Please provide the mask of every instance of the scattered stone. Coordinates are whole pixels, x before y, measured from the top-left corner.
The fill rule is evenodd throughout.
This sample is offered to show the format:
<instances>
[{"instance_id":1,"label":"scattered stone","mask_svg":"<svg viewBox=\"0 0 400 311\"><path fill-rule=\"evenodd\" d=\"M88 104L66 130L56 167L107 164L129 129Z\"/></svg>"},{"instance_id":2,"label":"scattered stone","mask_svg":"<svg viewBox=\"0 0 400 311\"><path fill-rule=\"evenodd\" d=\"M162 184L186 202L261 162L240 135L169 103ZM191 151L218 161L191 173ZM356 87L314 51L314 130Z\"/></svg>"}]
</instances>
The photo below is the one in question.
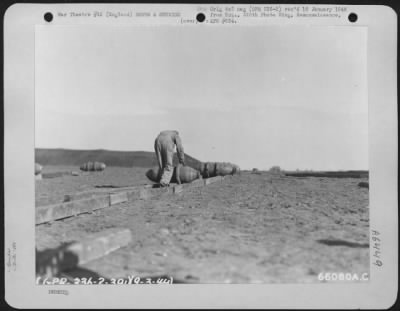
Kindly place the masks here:
<instances>
[{"instance_id":1,"label":"scattered stone","mask_svg":"<svg viewBox=\"0 0 400 311\"><path fill-rule=\"evenodd\" d=\"M167 257L167 255L164 251L164 253L159 252L155 252L154 255L158 256Z\"/></svg>"},{"instance_id":2,"label":"scattered stone","mask_svg":"<svg viewBox=\"0 0 400 311\"><path fill-rule=\"evenodd\" d=\"M160 228L160 233L166 235L167 235L171 232L166 228L162 228L161 230Z\"/></svg>"}]
</instances>

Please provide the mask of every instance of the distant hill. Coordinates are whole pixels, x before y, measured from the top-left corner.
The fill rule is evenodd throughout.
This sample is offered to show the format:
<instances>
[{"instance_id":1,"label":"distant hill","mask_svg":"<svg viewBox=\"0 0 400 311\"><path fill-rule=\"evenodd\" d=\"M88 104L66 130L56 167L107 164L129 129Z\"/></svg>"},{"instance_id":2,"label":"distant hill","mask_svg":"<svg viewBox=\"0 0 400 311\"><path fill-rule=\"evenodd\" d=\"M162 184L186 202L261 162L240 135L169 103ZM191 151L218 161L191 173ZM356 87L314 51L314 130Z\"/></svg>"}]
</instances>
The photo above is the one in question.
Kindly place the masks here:
<instances>
[{"instance_id":1,"label":"distant hill","mask_svg":"<svg viewBox=\"0 0 400 311\"><path fill-rule=\"evenodd\" d=\"M88 161L97 161L105 163L107 166L130 167L140 167L149 168L158 165L155 154L154 152L140 151L115 151L99 149L100 150L83 150L61 149L49 149L35 148L35 162L44 166L49 165L64 165L79 166ZM185 164L194 168L198 167L201 162L198 160L186 154L185 155ZM174 166L178 163L177 155L175 153L174 158Z\"/></svg>"}]
</instances>

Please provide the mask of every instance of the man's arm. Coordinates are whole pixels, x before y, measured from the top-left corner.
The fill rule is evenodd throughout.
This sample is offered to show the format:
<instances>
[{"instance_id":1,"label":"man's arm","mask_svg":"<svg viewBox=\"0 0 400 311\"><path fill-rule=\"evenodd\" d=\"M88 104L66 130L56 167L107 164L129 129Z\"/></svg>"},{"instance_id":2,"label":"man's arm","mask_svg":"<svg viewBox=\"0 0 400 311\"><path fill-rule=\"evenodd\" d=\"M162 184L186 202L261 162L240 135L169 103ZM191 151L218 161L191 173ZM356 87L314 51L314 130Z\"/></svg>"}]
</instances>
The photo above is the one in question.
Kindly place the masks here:
<instances>
[{"instance_id":1,"label":"man's arm","mask_svg":"<svg viewBox=\"0 0 400 311\"><path fill-rule=\"evenodd\" d=\"M184 149L180 138L179 135L176 135L175 138L175 142L177 150L178 159L180 164L184 165Z\"/></svg>"}]
</instances>

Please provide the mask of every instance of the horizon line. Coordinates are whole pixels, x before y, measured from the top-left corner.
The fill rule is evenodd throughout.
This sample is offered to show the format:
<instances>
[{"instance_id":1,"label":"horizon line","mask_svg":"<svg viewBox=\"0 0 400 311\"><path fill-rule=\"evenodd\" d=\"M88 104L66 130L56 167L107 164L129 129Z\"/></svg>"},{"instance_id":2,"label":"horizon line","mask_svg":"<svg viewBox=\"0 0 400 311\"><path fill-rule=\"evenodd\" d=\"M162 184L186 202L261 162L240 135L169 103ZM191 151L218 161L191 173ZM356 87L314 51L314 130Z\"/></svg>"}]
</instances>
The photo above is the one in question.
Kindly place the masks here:
<instances>
[{"instance_id":1,"label":"horizon line","mask_svg":"<svg viewBox=\"0 0 400 311\"><path fill-rule=\"evenodd\" d=\"M99 149L76 149L68 148L54 147L50 148L46 147L35 147L34 149L60 150L81 151L100 151L121 152L146 152L155 153L155 151L135 150L116 150L97 148ZM330 172L347 171L368 171L369 173L369 168L355 169L356 168L347 169L343 169L325 170L321 169L305 168L301 168L289 169L281 168L282 171L286 171L290 172L291 171L295 172L296 170L303 171L310 171L319 172L317 171L323 172L321 171L327 172L332 171ZM267 171L271 168L261 168L263 169L256 168L263 171ZM185 156L186 155L192 158L197 159L190 155L185 152ZM254 168L243 168L243 170L251 170ZM216 162L214 161L203 161L199 160L197 161L204 162Z\"/></svg>"}]
</instances>

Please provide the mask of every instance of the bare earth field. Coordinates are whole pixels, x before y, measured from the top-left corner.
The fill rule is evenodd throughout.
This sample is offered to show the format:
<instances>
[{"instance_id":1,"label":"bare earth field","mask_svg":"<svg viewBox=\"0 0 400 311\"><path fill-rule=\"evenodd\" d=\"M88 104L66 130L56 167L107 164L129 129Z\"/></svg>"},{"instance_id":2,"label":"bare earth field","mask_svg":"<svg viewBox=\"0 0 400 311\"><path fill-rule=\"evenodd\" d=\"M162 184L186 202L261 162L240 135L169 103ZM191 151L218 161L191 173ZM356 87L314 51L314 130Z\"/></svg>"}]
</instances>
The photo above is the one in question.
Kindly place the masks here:
<instances>
[{"instance_id":1,"label":"bare earth field","mask_svg":"<svg viewBox=\"0 0 400 311\"><path fill-rule=\"evenodd\" d=\"M126 203L54 222L36 226L36 246L38 250L56 247L62 243L82 239L88 235L109 228L129 228L133 235L131 244L104 257L86 264L82 267L105 277L152 276L170 276L182 282L204 283L280 283L319 282L317 277L320 272L369 273L369 203L368 189L358 187L358 183L367 179L338 178L290 177L274 175L265 172L258 174L244 173L201 188L190 189L178 194ZM64 176L36 181L36 205L42 205L62 201L63 195L90 189L100 185L123 186L149 184L142 168L119 168L109 167L104 172L78 176ZM57 170L79 170L69 167Z\"/></svg>"},{"instance_id":2,"label":"bare earth field","mask_svg":"<svg viewBox=\"0 0 400 311\"><path fill-rule=\"evenodd\" d=\"M36 206L46 205L63 201L64 195L79 192L96 189L96 186L104 186L111 185L116 187L145 185L151 183L145 176L145 172L149 169L140 168L111 167L102 172L84 172L80 171L79 167L69 166L46 166L42 172L43 174L61 172L78 172L81 176L73 176L70 174L60 177L50 178L46 178L36 181L35 190L36 200Z\"/></svg>"}]
</instances>

